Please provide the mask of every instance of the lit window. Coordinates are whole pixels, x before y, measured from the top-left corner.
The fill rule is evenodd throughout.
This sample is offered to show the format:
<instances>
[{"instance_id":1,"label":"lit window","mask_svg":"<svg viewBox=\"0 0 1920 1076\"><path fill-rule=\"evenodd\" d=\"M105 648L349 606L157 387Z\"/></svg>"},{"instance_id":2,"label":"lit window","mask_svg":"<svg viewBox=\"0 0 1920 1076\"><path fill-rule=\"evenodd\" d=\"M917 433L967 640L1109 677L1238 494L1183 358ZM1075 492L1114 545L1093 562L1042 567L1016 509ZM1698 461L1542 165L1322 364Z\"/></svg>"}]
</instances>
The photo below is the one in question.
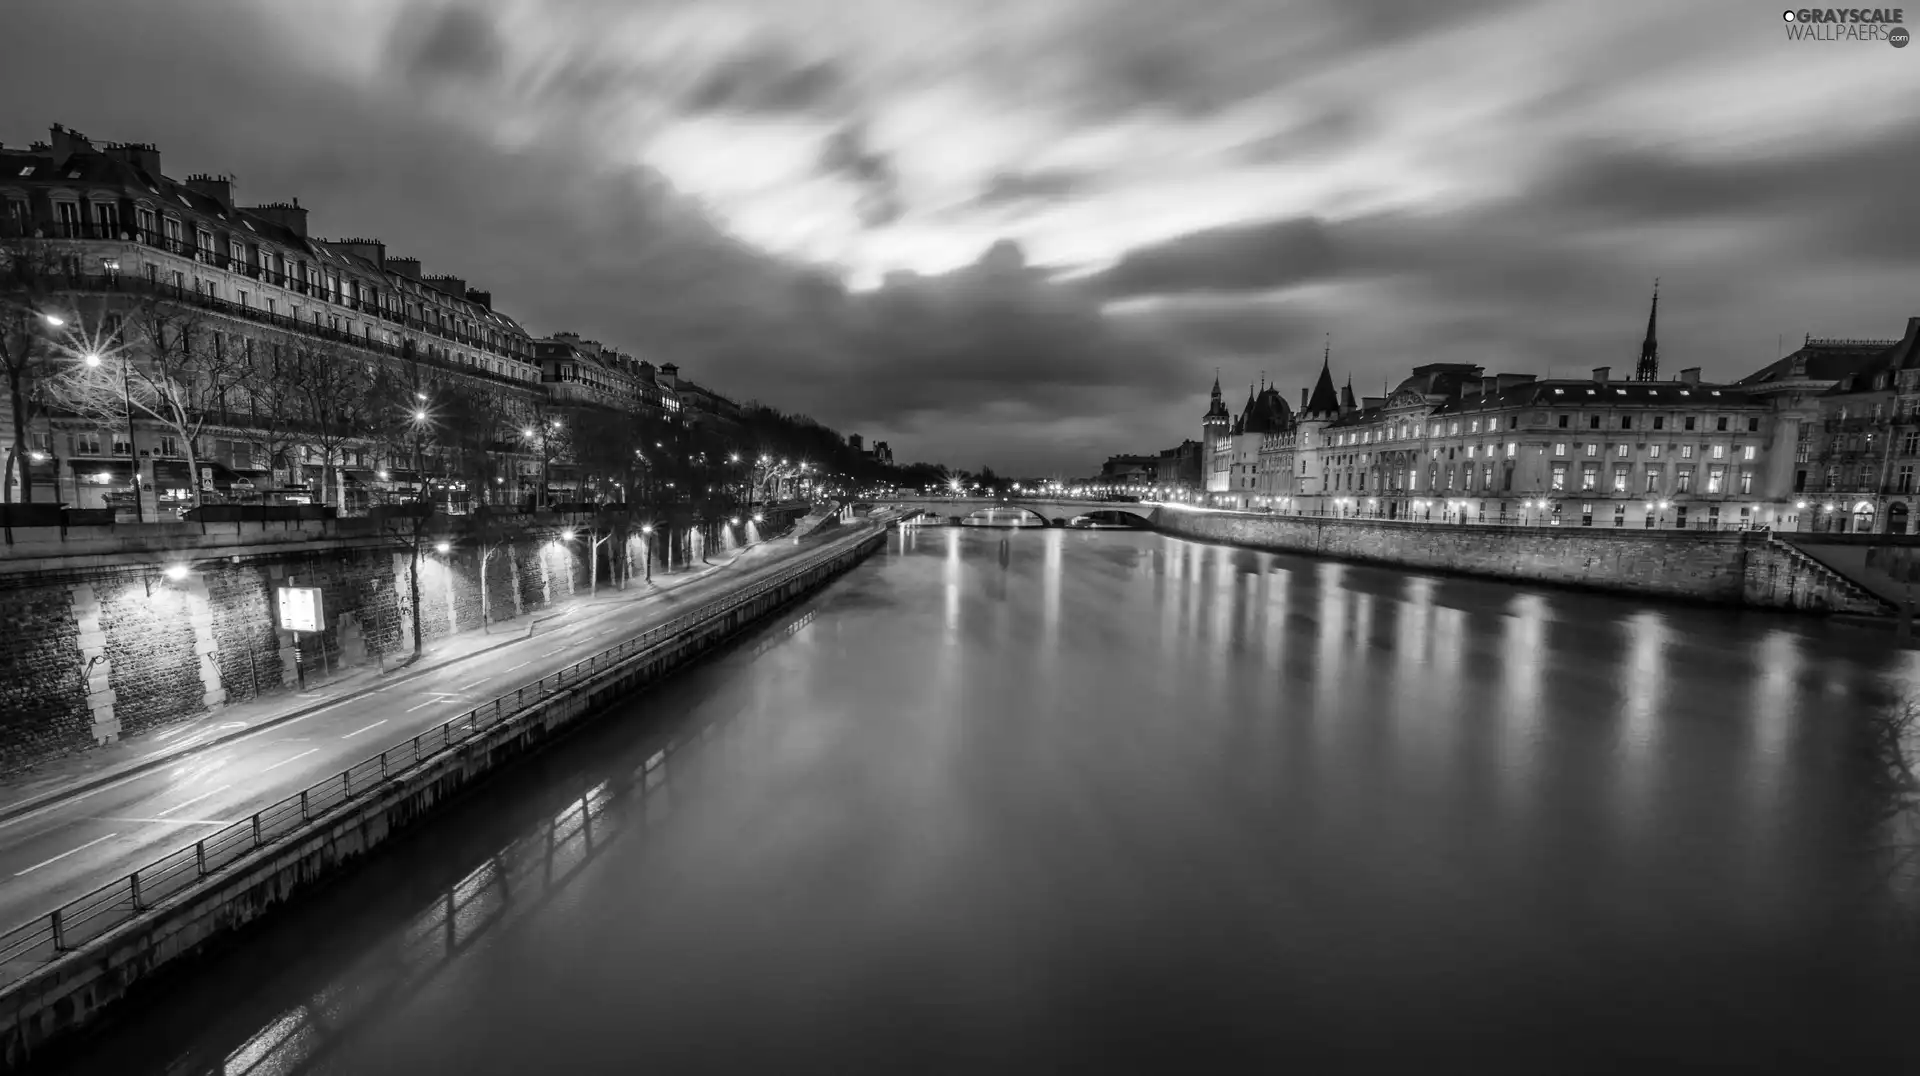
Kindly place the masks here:
<instances>
[{"instance_id":1,"label":"lit window","mask_svg":"<svg viewBox=\"0 0 1920 1076\"><path fill-rule=\"evenodd\" d=\"M1741 458L1746 461L1751 461L1755 459L1757 450L1756 446L1750 445L1742 447L1742 454Z\"/></svg>"}]
</instances>

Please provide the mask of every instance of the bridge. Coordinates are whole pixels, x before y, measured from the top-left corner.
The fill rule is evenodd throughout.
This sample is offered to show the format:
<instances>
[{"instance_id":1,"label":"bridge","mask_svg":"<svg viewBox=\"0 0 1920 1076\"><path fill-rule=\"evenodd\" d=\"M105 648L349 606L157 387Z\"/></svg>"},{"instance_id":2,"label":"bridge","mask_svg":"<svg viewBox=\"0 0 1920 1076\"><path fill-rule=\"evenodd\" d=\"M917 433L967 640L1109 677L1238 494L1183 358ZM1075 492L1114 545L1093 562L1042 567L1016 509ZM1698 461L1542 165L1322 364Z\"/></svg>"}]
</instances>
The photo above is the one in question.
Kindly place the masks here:
<instances>
[{"instance_id":1,"label":"bridge","mask_svg":"<svg viewBox=\"0 0 1920 1076\"><path fill-rule=\"evenodd\" d=\"M875 506L896 506L908 510L919 510L928 515L952 522L960 521L998 509L1000 514L1024 513L1033 520L1025 525L1067 526L1082 518L1092 522L1140 527L1149 525L1153 507L1144 503L1064 498L1048 499L1044 498L920 497L877 501Z\"/></svg>"}]
</instances>

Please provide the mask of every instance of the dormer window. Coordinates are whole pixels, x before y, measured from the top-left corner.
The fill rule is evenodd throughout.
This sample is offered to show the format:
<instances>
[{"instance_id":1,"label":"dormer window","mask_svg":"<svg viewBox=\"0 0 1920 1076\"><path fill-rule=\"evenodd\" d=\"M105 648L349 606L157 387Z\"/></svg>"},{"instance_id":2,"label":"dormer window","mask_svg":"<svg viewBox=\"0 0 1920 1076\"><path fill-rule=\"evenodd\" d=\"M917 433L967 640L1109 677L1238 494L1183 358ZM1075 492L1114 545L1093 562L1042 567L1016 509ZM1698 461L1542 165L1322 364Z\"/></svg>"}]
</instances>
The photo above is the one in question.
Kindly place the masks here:
<instances>
[{"instance_id":1,"label":"dormer window","mask_svg":"<svg viewBox=\"0 0 1920 1076\"><path fill-rule=\"evenodd\" d=\"M36 166L32 165L26 165L21 168L18 175L22 177L28 177L33 175L36 170Z\"/></svg>"}]
</instances>

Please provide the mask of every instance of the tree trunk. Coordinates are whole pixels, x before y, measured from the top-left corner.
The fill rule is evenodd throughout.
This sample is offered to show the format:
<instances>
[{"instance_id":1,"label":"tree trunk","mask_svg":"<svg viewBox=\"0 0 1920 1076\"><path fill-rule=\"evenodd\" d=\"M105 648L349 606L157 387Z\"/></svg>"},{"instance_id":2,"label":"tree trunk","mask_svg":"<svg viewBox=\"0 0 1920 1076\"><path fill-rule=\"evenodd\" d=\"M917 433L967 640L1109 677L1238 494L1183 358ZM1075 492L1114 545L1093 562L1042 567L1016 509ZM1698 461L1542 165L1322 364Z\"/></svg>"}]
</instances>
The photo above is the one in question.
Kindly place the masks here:
<instances>
[{"instance_id":1,"label":"tree trunk","mask_svg":"<svg viewBox=\"0 0 1920 1076\"><path fill-rule=\"evenodd\" d=\"M490 634L490 617L489 594L487 579L487 566L492 550L490 546L483 544L479 564L479 591L483 634Z\"/></svg>"},{"instance_id":2,"label":"tree trunk","mask_svg":"<svg viewBox=\"0 0 1920 1076\"><path fill-rule=\"evenodd\" d=\"M598 560L597 551L599 542L594 531L589 530L587 534L589 551L590 598L597 596L597 572Z\"/></svg>"},{"instance_id":3,"label":"tree trunk","mask_svg":"<svg viewBox=\"0 0 1920 1076\"><path fill-rule=\"evenodd\" d=\"M413 615L412 641L413 645L413 654L416 659L422 654L422 615L418 575L420 558L421 528L416 521L411 549L411 563L409 575L409 584Z\"/></svg>"},{"instance_id":4,"label":"tree trunk","mask_svg":"<svg viewBox=\"0 0 1920 1076\"><path fill-rule=\"evenodd\" d=\"M198 508L203 504L201 478L198 465L197 451L192 437L184 437L183 441L185 449L188 471L190 508Z\"/></svg>"},{"instance_id":5,"label":"tree trunk","mask_svg":"<svg viewBox=\"0 0 1920 1076\"><path fill-rule=\"evenodd\" d=\"M32 503L31 480L28 464L26 402L21 383L22 379L18 368L10 365L8 369L8 384L10 395L14 439L8 463L9 469L17 468L20 481L20 503ZM6 484L6 503L12 503L12 485L10 479Z\"/></svg>"}]
</instances>

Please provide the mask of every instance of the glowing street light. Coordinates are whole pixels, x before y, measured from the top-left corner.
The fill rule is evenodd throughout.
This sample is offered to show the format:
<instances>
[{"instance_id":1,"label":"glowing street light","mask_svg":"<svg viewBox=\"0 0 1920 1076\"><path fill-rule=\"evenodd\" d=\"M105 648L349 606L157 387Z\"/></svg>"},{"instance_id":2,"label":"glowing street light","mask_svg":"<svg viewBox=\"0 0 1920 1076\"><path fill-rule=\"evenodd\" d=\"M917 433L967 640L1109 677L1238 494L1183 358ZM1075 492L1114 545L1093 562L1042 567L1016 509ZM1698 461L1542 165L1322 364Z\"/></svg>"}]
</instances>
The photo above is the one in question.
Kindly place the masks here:
<instances>
[{"instance_id":1,"label":"glowing street light","mask_svg":"<svg viewBox=\"0 0 1920 1076\"><path fill-rule=\"evenodd\" d=\"M438 542L435 547L436 551L441 554L445 554L449 553L451 547L449 542L444 540Z\"/></svg>"},{"instance_id":2,"label":"glowing street light","mask_svg":"<svg viewBox=\"0 0 1920 1076\"><path fill-rule=\"evenodd\" d=\"M561 531L560 535L561 541L572 541L575 536L575 531L570 528Z\"/></svg>"},{"instance_id":3,"label":"glowing street light","mask_svg":"<svg viewBox=\"0 0 1920 1076\"><path fill-rule=\"evenodd\" d=\"M89 352L84 356L84 360L85 365L91 368L97 368L102 364L103 360L100 354L96 352Z\"/></svg>"},{"instance_id":4,"label":"glowing street light","mask_svg":"<svg viewBox=\"0 0 1920 1076\"><path fill-rule=\"evenodd\" d=\"M185 579L189 570L185 565L179 564L174 564L167 567L164 572L165 575L169 580L178 581Z\"/></svg>"},{"instance_id":5,"label":"glowing street light","mask_svg":"<svg viewBox=\"0 0 1920 1076\"><path fill-rule=\"evenodd\" d=\"M56 328L64 327L66 324L66 320L57 314L46 313L41 315L44 321L49 325Z\"/></svg>"}]
</instances>

